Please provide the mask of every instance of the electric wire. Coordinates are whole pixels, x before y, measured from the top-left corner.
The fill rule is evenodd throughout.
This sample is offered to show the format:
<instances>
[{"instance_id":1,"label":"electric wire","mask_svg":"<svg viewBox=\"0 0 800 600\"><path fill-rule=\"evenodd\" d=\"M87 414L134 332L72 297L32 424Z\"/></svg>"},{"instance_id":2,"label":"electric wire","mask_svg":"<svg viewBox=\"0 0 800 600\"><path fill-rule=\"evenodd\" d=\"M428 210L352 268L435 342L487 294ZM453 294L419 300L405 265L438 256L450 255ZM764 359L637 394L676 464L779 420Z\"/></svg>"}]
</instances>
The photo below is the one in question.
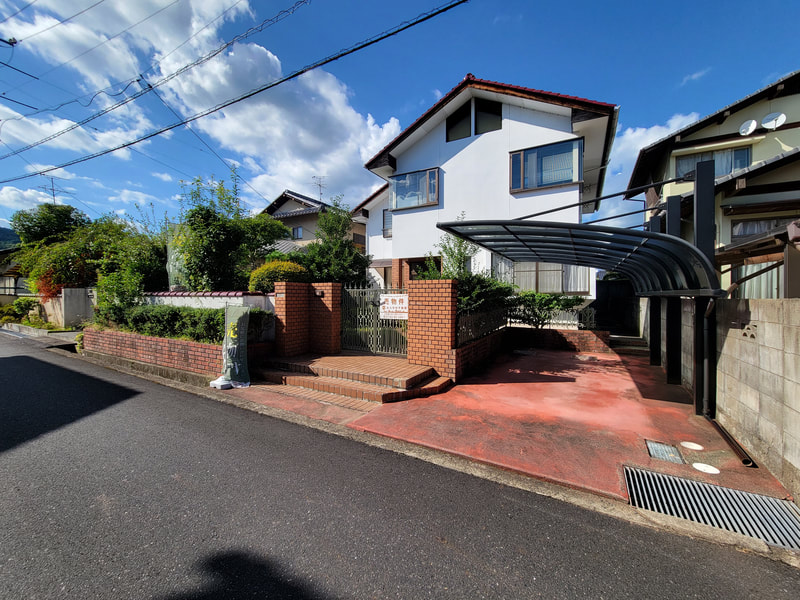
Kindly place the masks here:
<instances>
[{"instance_id":1,"label":"electric wire","mask_svg":"<svg viewBox=\"0 0 800 600\"><path fill-rule=\"evenodd\" d=\"M208 53L155 82L128 97L93 114L67 127L28 145L1 156L0 160L28 150L47 142L86 124L133 101L191 69L210 60L235 43L257 31L260 31L290 16L304 4L308 4L309 0L298 0L292 7L283 10L273 17L237 36ZM0 121L0 133L1 135L4 123L10 120L21 120L17 118ZM126 88L131 85L136 78Z\"/></svg>"},{"instance_id":2,"label":"electric wire","mask_svg":"<svg viewBox=\"0 0 800 600\"><path fill-rule=\"evenodd\" d=\"M43 174L56 169L74 165L117 151L147 140L211 114L296 78L303 74L366 48L431 19L469 1L467 0L456 0L421 14L411 20L403 22L397 26L365 40L300 69L286 76L264 85L209 109L202 111L171 125L163 127L150 133L120 145L77 158L55 166L33 173L0 180L0 183L7 183Z\"/></svg>"},{"instance_id":3,"label":"electric wire","mask_svg":"<svg viewBox=\"0 0 800 600\"><path fill-rule=\"evenodd\" d=\"M37 111L9 119L7 120L18 120L45 112L55 112L67 105L73 103L77 103L86 108L91 105L99 95L104 94L110 97L116 97L124 93L128 87L137 81L139 77L135 77L125 80L121 80L113 83L100 90L71 99L53 107L39 109ZM152 64L145 72L146 73L154 69L166 58L185 45L200 33L222 17L244 0L238 0L213 19L192 33L189 37ZM122 84L126 85L118 92L112 93L108 91ZM19 88L25 84L21 84L6 91L12 91ZM85 104L80 100L88 97L89 101ZM0 131L2 126L0 122Z\"/></svg>"},{"instance_id":4,"label":"electric wire","mask_svg":"<svg viewBox=\"0 0 800 600\"><path fill-rule=\"evenodd\" d=\"M217 153L211 145L207 143L203 137L201 136L187 123L185 128L204 145L218 160L230 170L232 167L221 155ZM169 111L176 117L180 119L182 118L180 114L172 108L156 90L152 90L154 94ZM266 198L247 181L248 180L242 179L243 183L254 193L268 204L271 202ZM148 85L146 81L144 85Z\"/></svg>"},{"instance_id":5,"label":"electric wire","mask_svg":"<svg viewBox=\"0 0 800 600\"><path fill-rule=\"evenodd\" d=\"M17 41L20 42L29 40L41 34L51 30L60 25L62 25L83 14L102 3L106 0L98 0L97 2L70 16L30 35Z\"/></svg>"},{"instance_id":6,"label":"electric wire","mask_svg":"<svg viewBox=\"0 0 800 600\"><path fill-rule=\"evenodd\" d=\"M11 14L1 20L0 19L0 24L4 23L11 18L15 17L18 14L26 9L33 4L39 0L32 0L32 1L26 4Z\"/></svg>"}]
</instances>

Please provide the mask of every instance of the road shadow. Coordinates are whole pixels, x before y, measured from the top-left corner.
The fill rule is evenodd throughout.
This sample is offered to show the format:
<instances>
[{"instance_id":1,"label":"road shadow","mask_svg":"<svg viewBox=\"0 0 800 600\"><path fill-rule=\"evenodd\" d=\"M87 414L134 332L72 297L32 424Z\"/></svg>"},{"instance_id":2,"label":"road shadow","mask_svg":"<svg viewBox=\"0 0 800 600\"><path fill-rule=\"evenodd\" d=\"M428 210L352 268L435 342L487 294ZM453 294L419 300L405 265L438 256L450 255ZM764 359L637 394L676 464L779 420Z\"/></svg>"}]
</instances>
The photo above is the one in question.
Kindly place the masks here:
<instances>
[{"instance_id":1,"label":"road shadow","mask_svg":"<svg viewBox=\"0 0 800 600\"><path fill-rule=\"evenodd\" d=\"M137 391L105 381L40 360L26 356L0 357L0 443L0 453L128 399L138 394Z\"/></svg>"},{"instance_id":2,"label":"road shadow","mask_svg":"<svg viewBox=\"0 0 800 600\"><path fill-rule=\"evenodd\" d=\"M312 591L309 585L299 581L273 561L250 552L233 550L213 554L200 563L200 568L211 581L201 586L197 590L184 592L166 596L158 596L156 600L240 600L254 598L269 600L273 599L302 600L326 600L333 597L321 595Z\"/></svg>"}]
</instances>

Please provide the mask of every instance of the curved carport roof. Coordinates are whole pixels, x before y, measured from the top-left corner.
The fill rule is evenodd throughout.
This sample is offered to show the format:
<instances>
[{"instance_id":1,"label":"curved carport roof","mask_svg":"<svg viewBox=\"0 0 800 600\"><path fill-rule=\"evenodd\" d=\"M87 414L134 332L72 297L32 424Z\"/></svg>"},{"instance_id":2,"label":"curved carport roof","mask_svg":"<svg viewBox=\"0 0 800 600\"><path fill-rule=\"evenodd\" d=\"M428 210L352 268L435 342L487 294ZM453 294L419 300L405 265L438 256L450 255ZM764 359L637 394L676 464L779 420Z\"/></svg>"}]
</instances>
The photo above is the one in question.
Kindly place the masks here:
<instances>
[{"instance_id":1,"label":"curved carport roof","mask_svg":"<svg viewBox=\"0 0 800 600\"><path fill-rule=\"evenodd\" d=\"M724 297L725 293L720 287L714 266L696 247L677 237L665 234L588 224L510 220L486 220L482 221L455 221L438 223L437 227L456 236L470 241L513 262L547 262L592 267L621 273L629 278L638 296Z\"/></svg>"}]
</instances>

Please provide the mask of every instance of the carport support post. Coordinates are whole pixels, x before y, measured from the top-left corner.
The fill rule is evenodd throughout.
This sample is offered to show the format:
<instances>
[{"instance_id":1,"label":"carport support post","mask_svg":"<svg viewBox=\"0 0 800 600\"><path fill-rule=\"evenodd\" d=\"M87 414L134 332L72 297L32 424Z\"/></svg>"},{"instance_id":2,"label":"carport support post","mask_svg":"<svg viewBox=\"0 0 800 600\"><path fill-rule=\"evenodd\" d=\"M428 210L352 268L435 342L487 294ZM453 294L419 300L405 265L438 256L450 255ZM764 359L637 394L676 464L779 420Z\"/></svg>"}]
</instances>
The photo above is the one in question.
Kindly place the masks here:
<instances>
[{"instance_id":1,"label":"carport support post","mask_svg":"<svg viewBox=\"0 0 800 600\"><path fill-rule=\"evenodd\" d=\"M694 402L696 414L701 414L709 418L715 417L716 384L716 309L714 300L706 297L696 297L694 315ZM696 169L694 201L694 246L708 258L713 266L715 262L715 206L714 160L698 162Z\"/></svg>"},{"instance_id":2,"label":"carport support post","mask_svg":"<svg viewBox=\"0 0 800 600\"><path fill-rule=\"evenodd\" d=\"M681 384L681 351L682 345L681 300L677 297L667 297L666 302L666 378L668 384ZM671 196L667 198L666 234L680 238L680 226L681 196Z\"/></svg>"},{"instance_id":3,"label":"carport support post","mask_svg":"<svg viewBox=\"0 0 800 600\"><path fill-rule=\"evenodd\" d=\"M661 366L661 298L657 296L651 296L649 299L649 338L650 364L656 366ZM652 216L649 221L647 227L648 231L660 233L661 223L661 219L657 216Z\"/></svg>"}]
</instances>

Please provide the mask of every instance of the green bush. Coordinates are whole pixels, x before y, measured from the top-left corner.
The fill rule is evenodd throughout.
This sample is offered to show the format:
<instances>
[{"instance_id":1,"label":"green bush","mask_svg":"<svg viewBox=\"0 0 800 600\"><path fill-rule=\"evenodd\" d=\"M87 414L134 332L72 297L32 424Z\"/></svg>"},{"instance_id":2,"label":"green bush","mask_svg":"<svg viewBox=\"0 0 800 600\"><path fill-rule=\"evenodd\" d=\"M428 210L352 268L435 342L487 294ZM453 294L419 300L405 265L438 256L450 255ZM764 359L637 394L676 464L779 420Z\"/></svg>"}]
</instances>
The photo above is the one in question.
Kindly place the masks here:
<instances>
[{"instance_id":1,"label":"green bush","mask_svg":"<svg viewBox=\"0 0 800 600\"><path fill-rule=\"evenodd\" d=\"M302 266L294 262L278 260L266 263L252 272L250 276L249 287L249 291L267 292L273 292L275 282L283 281L300 282L307 281L308 275L308 271Z\"/></svg>"},{"instance_id":2,"label":"green bush","mask_svg":"<svg viewBox=\"0 0 800 600\"><path fill-rule=\"evenodd\" d=\"M29 297L22 297L16 299L13 303L13 308L17 315L17 316L21 318L25 316L32 310L39 305L39 301L35 298Z\"/></svg>"},{"instance_id":3,"label":"green bush","mask_svg":"<svg viewBox=\"0 0 800 600\"><path fill-rule=\"evenodd\" d=\"M585 299L579 296L569 296L558 294L539 293L532 291L528 291L519 293L519 304L515 316L521 321L536 328L542 328L551 321L557 312L574 309L581 305Z\"/></svg>"},{"instance_id":4,"label":"green bush","mask_svg":"<svg viewBox=\"0 0 800 600\"><path fill-rule=\"evenodd\" d=\"M205 309L159 305L157 306L136 306L128 309L125 314L125 326L135 333L154 337L175 338L184 338L203 343L219 344L223 341L225 322L225 309ZM248 340L260 341L261 332L269 326L273 313L251 308L249 320Z\"/></svg>"}]
</instances>

